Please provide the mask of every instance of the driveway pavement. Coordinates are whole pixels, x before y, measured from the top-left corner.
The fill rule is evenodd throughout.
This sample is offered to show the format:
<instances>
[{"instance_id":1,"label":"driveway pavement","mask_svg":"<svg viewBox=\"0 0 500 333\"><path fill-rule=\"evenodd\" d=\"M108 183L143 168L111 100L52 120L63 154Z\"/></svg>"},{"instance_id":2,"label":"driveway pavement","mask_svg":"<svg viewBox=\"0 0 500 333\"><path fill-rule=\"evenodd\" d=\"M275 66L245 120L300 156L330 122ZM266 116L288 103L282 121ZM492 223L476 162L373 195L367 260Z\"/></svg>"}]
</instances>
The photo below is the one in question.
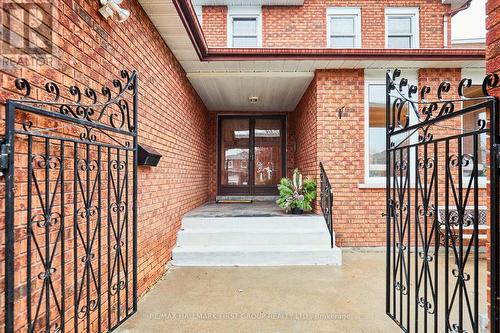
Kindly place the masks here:
<instances>
[{"instance_id":1,"label":"driveway pavement","mask_svg":"<svg viewBox=\"0 0 500 333\"><path fill-rule=\"evenodd\" d=\"M173 332L208 333L243 332L278 333L290 332L395 333L400 332L395 325L385 314L385 253L362 253L344 251L343 266L246 267L208 268L193 267L171 268L161 281L139 301L139 311L123 324L117 331L122 333L135 332ZM483 261L480 268L484 268Z\"/></svg>"}]
</instances>

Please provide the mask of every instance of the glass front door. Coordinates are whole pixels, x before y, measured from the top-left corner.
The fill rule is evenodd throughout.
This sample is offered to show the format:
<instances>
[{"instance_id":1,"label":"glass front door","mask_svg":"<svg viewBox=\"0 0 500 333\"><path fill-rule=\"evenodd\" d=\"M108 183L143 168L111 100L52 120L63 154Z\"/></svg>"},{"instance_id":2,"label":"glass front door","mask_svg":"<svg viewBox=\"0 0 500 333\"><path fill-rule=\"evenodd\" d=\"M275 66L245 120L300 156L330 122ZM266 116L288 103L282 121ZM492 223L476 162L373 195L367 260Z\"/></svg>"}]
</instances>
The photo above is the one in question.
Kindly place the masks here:
<instances>
[{"instance_id":1,"label":"glass front door","mask_svg":"<svg viewBox=\"0 0 500 333\"><path fill-rule=\"evenodd\" d=\"M285 117L220 117L219 120L218 195L277 195L277 184L284 175L285 165L285 134L286 126Z\"/></svg>"}]
</instances>

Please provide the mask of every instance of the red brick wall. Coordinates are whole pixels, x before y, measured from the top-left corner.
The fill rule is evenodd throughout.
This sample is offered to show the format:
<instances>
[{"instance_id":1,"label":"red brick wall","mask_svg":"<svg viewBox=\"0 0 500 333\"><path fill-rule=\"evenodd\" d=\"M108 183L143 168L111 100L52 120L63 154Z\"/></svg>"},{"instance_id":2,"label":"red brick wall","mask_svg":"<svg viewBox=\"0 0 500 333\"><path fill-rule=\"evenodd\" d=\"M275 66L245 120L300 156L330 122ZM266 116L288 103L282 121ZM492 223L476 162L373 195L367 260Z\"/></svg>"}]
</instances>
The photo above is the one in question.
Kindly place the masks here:
<instances>
[{"instance_id":1,"label":"red brick wall","mask_svg":"<svg viewBox=\"0 0 500 333\"><path fill-rule=\"evenodd\" d=\"M312 175L319 180L318 162L323 162L333 188L333 216L337 242L337 246L383 246L385 242L385 219L381 215L385 210L385 188L365 186L364 128L365 116L364 92L365 86L364 69L353 70L325 70L317 71L315 77L292 116L294 123L302 125L295 127L295 136L298 144L295 154L295 165L306 174ZM432 85L434 94L441 81L447 80L457 85L461 78L461 69L421 69L418 74L419 86ZM341 118L338 117L338 109L345 105L349 111ZM461 125L460 119L446 125L458 129ZM485 193L480 191L480 204L484 205ZM451 133L440 133L434 128L435 135L443 134L450 135ZM444 183L444 177L440 177L440 183ZM448 96L453 96L454 92L450 92ZM453 149L452 143L449 149Z\"/></svg>"},{"instance_id":2,"label":"red brick wall","mask_svg":"<svg viewBox=\"0 0 500 333\"><path fill-rule=\"evenodd\" d=\"M203 31L207 44L211 47L227 47L227 6L203 6L202 11L202 25Z\"/></svg>"},{"instance_id":3,"label":"red brick wall","mask_svg":"<svg viewBox=\"0 0 500 333\"><path fill-rule=\"evenodd\" d=\"M402 0L384 1L371 0L353 1L327 0L305 0L303 6L262 6L262 47L313 48L327 47L326 34L326 11L328 7L342 6L361 7L362 27L362 48L385 48L385 42L385 7L420 7L420 48L436 48L443 47L443 14L450 10L449 5L442 5L440 0L420 0L410 1ZM209 46L214 47L226 46L226 19L227 7L203 7L203 30ZM451 46L451 33L448 33L449 42Z\"/></svg>"},{"instance_id":4,"label":"red brick wall","mask_svg":"<svg viewBox=\"0 0 500 333\"><path fill-rule=\"evenodd\" d=\"M500 0L487 0L486 10L488 15L486 22L487 33L486 42L487 46L486 51L486 61L487 59L486 68L486 72L500 72ZM500 92L495 91L496 96L500 96Z\"/></svg>"},{"instance_id":5,"label":"red brick wall","mask_svg":"<svg viewBox=\"0 0 500 333\"><path fill-rule=\"evenodd\" d=\"M298 168L301 173L306 177L319 180L319 172L317 150L318 145L317 120L317 93L316 78L314 78L297 106L295 112L291 114L292 121L294 125L293 138L292 138L294 153L294 168Z\"/></svg>"},{"instance_id":6,"label":"red brick wall","mask_svg":"<svg viewBox=\"0 0 500 333\"><path fill-rule=\"evenodd\" d=\"M208 114L203 104L187 79L185 73L137 1L125 1L124 6L131 11L131 18L121 25L111 20L105 21L98 12L99 1L54 1L54 41L56 48L54 55L47 64L36 63L28 56L2 55L0 102L0 132L4 130L5 101L9 98L18 98L13 85L15 77L24 77L40 86L47 80L54 80L66 93L69 85L90 86L99 91L102 85L112 86L110 80L118 76L121 69L137 70L139 74L139 142L153 147L163 155L158 168L140 167L138 174L138 283L139 295L143 295L163 274L165 265L170 260L172 247L184 213L207 201L208 197L208 132L206 126ZM27 307L19 302L16 311L16 320L22 320ZM3 206L0 213L0 229L4 229ZM3 250L0 254L0 264L3 268L4 254ZM16 285L16 292L21 292L25 286ZM4 195L3 179L0 197ZM8 66L4 66L9 60L14 61ZM68 299L67 307L73 306ZM71 319L68 312L67 319Z\"/></svg>"},{"instance_id":7,"label":"red brick wall","mask_svg":"<svg viewBox=\"0 0 500 333\"><path fill-rule=\"evenodd\" d=\"M318 159L323 163L333 189L333 218L338 246L382 246L385 241L385 220L380 217L385 208L385 190L377 188L359 188L359 184L364 183L364 79L364 70L331 70L318 72L318 105L317 109L318 117L318 137L322 139L318 140ZM337 109L345 105L349 111L339 119Z\"/></svg>"}]
</instances>

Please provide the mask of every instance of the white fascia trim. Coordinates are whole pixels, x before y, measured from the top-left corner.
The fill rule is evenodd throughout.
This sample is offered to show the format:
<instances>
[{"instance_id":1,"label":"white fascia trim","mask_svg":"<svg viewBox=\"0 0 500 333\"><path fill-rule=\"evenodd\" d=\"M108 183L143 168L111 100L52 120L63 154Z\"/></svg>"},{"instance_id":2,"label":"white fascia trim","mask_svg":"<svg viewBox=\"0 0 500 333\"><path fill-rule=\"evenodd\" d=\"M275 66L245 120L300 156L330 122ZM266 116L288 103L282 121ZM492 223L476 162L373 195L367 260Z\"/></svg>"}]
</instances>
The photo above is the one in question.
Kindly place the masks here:
<instances>
[{"instance_id":1,"label":"white fascia trim","mask_svg":"<svg viewBox=\"0 0 500 333\"><path fill-rule=\"evenodd\" d=\"M248 18L257 18L257 47L262 47L262 10L262 6L228 6L227 15L227 47L233 47L232 42L232 22L233 18L241 18L239 17Z\"/></svg>"},{"instance_id":2,"label":"white fascia trim","mask_svg":"<svg viewBox=\"0 0 500 333\"><path fill-rule=\"evenodd\" d=\"M334 47L330 45L330 16L355 16L355 48L361 48L361 35L362 31L361 26L361 8L357 7L328 7L326 16L327 26L326 32L327 38L326 37L327 43L327 47L332 48Z\"/></svg>"},{"instance_id":3,"label":"white fascia trim","mask_svg":"<svg viewBox=\"0 0 500 333\"><path fill-rule=\"evenodd\" d=\"M201 27L203 19L202 18L202 5L193 5L194 10L195 12L200 25Z\"/></svg>"},{"instance_id":4,"label":"white fascia trim","mask_svg":"<svg viewBox=\"0 0 500 333\"><path fill-rule=\"evenodd\" d=\"M389 7L385 9L385 47L388 48L388 17L391 16L405 15L403 16L412 15L412 29L414 32L412 38L412 45L415 45L411 48L420 48L419 41L420 30L419 28L420 24L419 15L419 7Z\"/></svg>"}]
</instances>

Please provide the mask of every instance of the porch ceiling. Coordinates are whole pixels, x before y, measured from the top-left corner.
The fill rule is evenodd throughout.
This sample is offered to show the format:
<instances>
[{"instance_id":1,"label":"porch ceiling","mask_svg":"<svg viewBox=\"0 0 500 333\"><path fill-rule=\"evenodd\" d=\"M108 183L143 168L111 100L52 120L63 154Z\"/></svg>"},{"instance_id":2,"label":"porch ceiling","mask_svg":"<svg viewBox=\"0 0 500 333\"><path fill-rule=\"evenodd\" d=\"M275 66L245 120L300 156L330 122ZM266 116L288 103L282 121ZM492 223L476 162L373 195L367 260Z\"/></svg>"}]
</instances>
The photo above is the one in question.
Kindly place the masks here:
<instances>
[{"instance_id":1,"label":"porch ceiling","mask_svg":"<svg viewBox=\"0 0 500 333\"><path fill-rule=\"evenodd\" d=\"M191 82L209 110L226 111L293 111L314 76L314 72L247 72L243 73L239 72L234 72L230 73L188 73L188 78ZM257 103L251 103L249 99L252 95L258 97Z\"/></svg>"},{"instance_id":2,"label":"porch ceiling","mask_svg":"<svg viewBox=\"0 0 500 333\"><path fill-rule=\"evenodd\" d=\"M209 110L254 111L292 111L314 75L316 69L363 68L367 69L394 68L485 68L485 60L481 58L479 50L441 49L417 50L354 50L312 49L305 50L277 49L215 49L207 47L202 34L198 38L190 25L194 25L200 30L194 12L186 0L138 0L171 50L186 72L189 79ZM175 6L188 6L188 14L181 17ZM251 96L259 96L259 103L251 104L247 99ZM449 53L450 57L443 56Z\"/></svg>"}]
</instances>

